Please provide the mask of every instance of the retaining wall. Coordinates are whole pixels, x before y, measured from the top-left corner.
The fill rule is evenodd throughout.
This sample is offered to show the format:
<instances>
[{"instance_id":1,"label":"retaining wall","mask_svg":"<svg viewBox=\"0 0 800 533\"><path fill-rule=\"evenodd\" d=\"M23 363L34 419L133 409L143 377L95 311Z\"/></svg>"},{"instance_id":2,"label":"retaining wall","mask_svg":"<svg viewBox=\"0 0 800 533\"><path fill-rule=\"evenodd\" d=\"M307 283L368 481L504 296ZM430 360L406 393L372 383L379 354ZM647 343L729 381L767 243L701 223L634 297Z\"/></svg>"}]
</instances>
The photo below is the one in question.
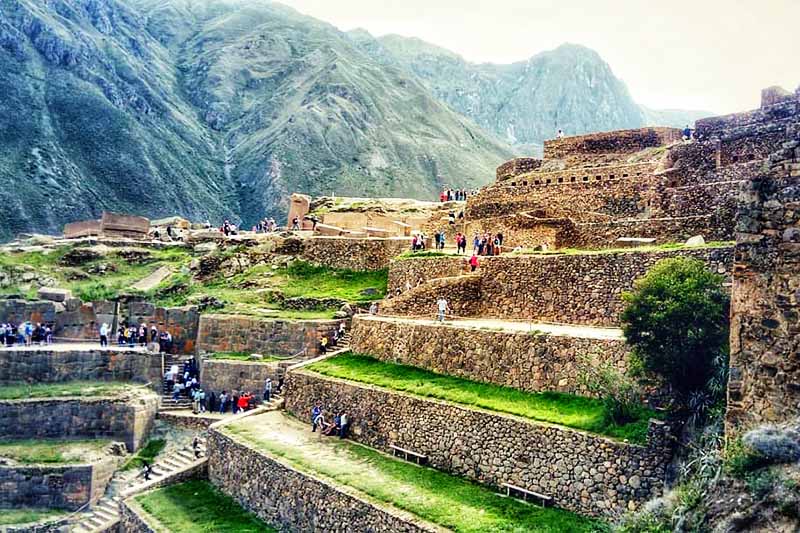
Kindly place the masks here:
<instances>
[{"instance_id":1,"label":"retaining wall","mask_svg":"<svg viewBox=\"0 0 800 533\"><path fill-rule=\"evenodd\" d=\"M124 442L130 452L134 452L143 444L152 426L158 405L158 397L153 393L139 391L122 398L79 398L6 400L0 401L0 439L55 438L65 438L76 437L92 439L105 438Z\"/></svg>"},{"instance_id":2,"label":"retaining wall","mask_svg":"<svg viewBox=\"0 0 800 533\"><path fill-rule=\"evenodd\" d=\"M663 492L666 468L672 454L668 444L669 426L651 421L647 447L637 446L562 427L536 423L518 417L474 409L326 377L306 371L292 371L287 380L286 410L303 419L307 419L313 403L319 401L331 412L347 412L352 423L350 439L390 453L392 444L427 456L430 466L495 487L508 483L552 497L555 505L575 512L595 516L611 515L633 508ZM242 478L237 476L233 481L238 484ZM239 492L250 492L242 486Z\"/></svg>"},{"instance_id":3,"label":"retaining wall","mask_svg":"<svg viewBox=\"0 0 800 533\"><path fill-rule=\"evenodd\" d=\"M433 532L440 530L420 522L409 514L391 509L366 500L350 489L299 471L262 451L257 451L215 428L209 431L207 442L209 457L209 477L212 483L234 499L244 508L281 531L367 531L377 533L402 533Z\"/></svg>"},{"instance_id":4,"label":"retaining wall","mask_svg":"<svg viewBox=\"0 0 800 533\"><path fill-rule=\"evenodd\" d=\"M507 331L495 331L444 324L416 324L362 317L353 320L351 347L353 352L367 354L381 360L422 368L438 373L530 391L554 391L586 394L587 390L579 384L580 360L585 357L594 363L609 363L622 372L626 369L629 349L623 340L596 339Z\"/></svg>"},{"instance_id":5,"label":"retaining wall","mask_svg":"<svg viewBox=\"0 0 800 533\"><path fill-rule=\"evenodd\" d=\"M303 249L300 257L309 262L331 268L354 270L358 271L379 270L386 268L393 258L410 248L411 244L410 238L378 238L360 239L340 237L326 237L318 236L303 240Z\"/></svg>"},{"instance_id":6,"label":"retaining wall","mask_svg":"<svg viewBox=\"0 0 800 533\"><path fill-rule=\"evenodd\" d=\"M242 391L251 391L260 398L263 393L265 381L269 376L273 381L273 386L277 386L279 376L283 373L279 362L264 363L239 361L204 359L201 364L201 382L207 395L212 391L219 395L223 390L229 393L233 390Z\"/></svg>"}]
</instances>

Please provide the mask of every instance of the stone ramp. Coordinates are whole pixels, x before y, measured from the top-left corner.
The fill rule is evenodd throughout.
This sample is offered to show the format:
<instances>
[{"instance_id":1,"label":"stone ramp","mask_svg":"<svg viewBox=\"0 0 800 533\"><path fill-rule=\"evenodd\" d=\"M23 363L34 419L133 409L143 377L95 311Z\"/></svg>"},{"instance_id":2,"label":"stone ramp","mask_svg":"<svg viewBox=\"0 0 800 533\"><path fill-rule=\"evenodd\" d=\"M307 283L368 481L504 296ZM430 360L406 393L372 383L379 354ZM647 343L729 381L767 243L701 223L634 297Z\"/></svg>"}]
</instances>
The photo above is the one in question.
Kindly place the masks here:
<instances>
[{"instance_id":1,"label":"stone ramp","mask_svg":"<svg viewBox=\"0 0 800 533\"><path fill-rule=\"evenodd\" d=\"M136 290L145 292L154 288L172 274L172 270L168 267L162 266L148 276L134 284L129 288Z\"/></svg>"}]
</instances>

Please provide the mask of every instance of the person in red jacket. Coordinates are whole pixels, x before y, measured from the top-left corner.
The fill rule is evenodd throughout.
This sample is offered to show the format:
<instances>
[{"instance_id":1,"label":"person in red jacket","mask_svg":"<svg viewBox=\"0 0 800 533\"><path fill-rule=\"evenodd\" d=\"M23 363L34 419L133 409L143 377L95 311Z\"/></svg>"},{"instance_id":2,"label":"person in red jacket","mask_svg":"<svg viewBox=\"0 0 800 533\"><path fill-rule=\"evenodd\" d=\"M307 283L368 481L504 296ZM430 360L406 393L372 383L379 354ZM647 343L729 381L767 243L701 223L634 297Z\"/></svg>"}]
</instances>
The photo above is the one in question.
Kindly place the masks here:
<instances>
[{"instance_id":1,"label":"person in red jacket","mask_svg":"<svg viewBox=\"0 0 800 533\"><path fill-rule=\"evenodd\" d=\"M470 266L471 268L472 273L473 272L477 269L479 265L477 255L473 254L469 261Z\"/></svg>"}]
</instances>

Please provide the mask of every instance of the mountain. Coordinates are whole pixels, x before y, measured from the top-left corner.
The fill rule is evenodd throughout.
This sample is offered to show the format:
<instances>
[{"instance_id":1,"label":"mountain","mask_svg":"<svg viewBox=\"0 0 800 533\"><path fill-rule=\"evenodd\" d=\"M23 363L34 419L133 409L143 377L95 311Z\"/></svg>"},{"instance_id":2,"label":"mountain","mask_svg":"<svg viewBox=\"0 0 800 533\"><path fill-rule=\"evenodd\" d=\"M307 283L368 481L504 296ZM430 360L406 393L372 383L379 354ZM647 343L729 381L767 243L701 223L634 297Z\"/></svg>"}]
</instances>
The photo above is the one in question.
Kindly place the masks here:
<instances>
[{"instance_id":1,"label":"mountain","mask_svg":"<svg viewBox=\"0 0 800 533\"><path fill-rule=\"evenodd\" d=\"M335 28L278 4L251 0L2 0L0 19L0 89L5 98L0 99L0 200L6 208L0 215L0 233L7 237L21 231L58 231L65 221L96 216L105 209L155 216L179 214L195 219L242 218L247 225L262 216L284 214L289 193L297 190L315 194L433 197L443 185L474 186L491 180L495 166L513 155L508 146L435 98L417 79L400 69L377 62Z\"/></svg>"},{"instance_id":2,"label":"mountain","mask_svg":"<svg viewBox=\"0 0 800 533\"><path fill-rule=\"evenodd\" d=\"M350 32L351 38L365 51L384 64L402 66L423 81L437 97L462 114L475 120L479 125L517 147L529 145L540 148L545 139L553 138L559 128L570 134L658 125L682 127L693 117L706 116L703 112L650 110L636 104L622 81L615 77L611 69L596 52L583 46L568 44L536 55L525 61L506 65L469 63L455 53L415 38L392 35L375 38L363 29Z\"/></svg>"}]
</instances>

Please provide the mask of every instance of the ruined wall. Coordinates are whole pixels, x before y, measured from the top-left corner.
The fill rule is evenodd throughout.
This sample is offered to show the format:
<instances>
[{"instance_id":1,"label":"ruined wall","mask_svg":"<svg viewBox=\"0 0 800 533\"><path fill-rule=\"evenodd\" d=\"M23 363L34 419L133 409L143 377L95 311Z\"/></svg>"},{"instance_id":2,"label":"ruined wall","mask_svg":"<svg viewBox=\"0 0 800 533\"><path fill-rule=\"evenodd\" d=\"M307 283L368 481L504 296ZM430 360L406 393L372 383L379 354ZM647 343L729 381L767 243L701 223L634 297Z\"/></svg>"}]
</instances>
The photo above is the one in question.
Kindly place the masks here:
<instances>
[{"instance_id":1,"label":"ruined wall","mask_svg":"<svg viewBox=\"0 0 800 533\"><path fill-rule=\"evenodd\" d=\"M306 349L309 356L319 354L319 341L322 336L332 337L333 331L339 326L340 320L310 320L262 319L253 317L229 315L203 315L200 319L197 346L199 352L229 352L258 353L265 355L292 356Z\"/></svg>"},{"instance_id":2,"label":"ruined wall","mask_svg":"<svg viewBox=\"0 0 800 533\"><path fill-rule=\"evenodd\" d=\"M372 270L379 270L387 267L391 259L403 252L410 249L412 241L408 238L371 239L357 239L341 237L322 237L318 236L303 241L303 250L300 257L308 262L332 268L361 271Z\"/></svg>"},{"instance_id":3,"label":"ruined wall","mask_svg":"<svg viewBox=\"0 0 800 533\"><path fill-rule=\"evenodd\" d=\"M648 148L668 145L681 139L681 129L656 127L648 128L621 130L566 137L561 139L546 140L544 144L544 160L565 159L580 162L582 157L588 157L595 161L598 155L619 154L631 154Z\"/></svg>"},{"instance_id":4,"label":"ruined wall","mask_svg":"<svg viewBox=\"0 0 800 533\"><path fill-rule=\"evenodd\" d=\"M201 376L200 380L207 395L213 391L218 396L223 390L229 393L233 390L253 392L258 398L262 397L265 382L268 377L272 379L276 387L279 376L283 373L282 366L277 362L267 363L221 360L204 359L201 364Z\"/></svg>"},{"instance_id":5,"label":"ruined wall","mask_svg":"<svg viewBox=\"0 0 800 533\"><path fill-rule=\"evenodd\" d=\"M57 306L55 302L42 300L36 301L31 301L20 299L0 299L0 323L7 323L20 324L30 320L33 323L44 323L53 324L56 320L56 311L62 307Z\"/></svg>"},{"instance_id":6,"label":"ruined wall","mask_svg":"<svg viewBox=\"0 0 800 533\"><path fill-rule=\"evenodd\" d=\"M435 324L414 324L373 318L359 317L353 321L351 348L353 352L369 355L381 360L422 368L438 373L530 391L553 391L583 394L588 393L579 383L580 360L585 357L594 362L610 363L621 371L625 371L629 352L624 340L598 339L536 334L525 332L499 331Z\"/></svg>"},{"instance_id":7,"label":"ruined wall","mask_svg":"<svg viewBox=\"0 0 800 533\"><path fill-rule=\"evenodd\" d=\"M564 247L590 250L621 247L617 239L630 237L655 239L655 244L668 244L684 242L693 236L702 235L706 242L718 241L716 242L732 241L734 236L732 218L727 218L726 211L720 211L711 214L686 217L619 220L602 223L585 223L577 224L560 236L559 242Z\"/></svg>"},{"instance_id":8,"label":"ruined wall","mask_svg":"<svg viewBox=\"0 0 800 533\"><path fill-rule=\"evenodd\" d=\"M417 258L399 259L391 263L388 275L388 292L394 294L398 288L403 291L409 286L413 288L421 282L425 282L437 278L455 277L467 273L469 269L465 262L467 258L461 257L457 258L449 257L432 257L423 259ZM468 250L471 251L472 246L471 241L468 246Z\"/></svg>"},{"instance_id":9,"label":"ruined wall","mask_svg":"<svg viewBox=\"0 0 800 533\"><path fill-rule=\"evenodd\" d=\"M430 466L492 486L508 483L551 496L555 505L575 512L596 516L609 515L637 507L641 503L661 493L671 452L667 445L669 428L659 422L651 422L648 447L636 446L557 426L540 424L517 417L475 409L328 378L305 371L292 371L287 381L286 409L299 417L306 418L314 402L319 401L331 412L346 412L352 421L350 439L390 453L391 444L428 456Z\"/></svg>"},{"instance_id":10,"label":"ruined wall","mask_svg":"<svg viewBox=\"0 0 800 533\"><path fill-rule=\"evenodd\" d=\"M737 431L759 423L791 420L800 414L800 295L800 140L785 142L783 150L774 155L770 172L752 180L742 196L737 224L732 307L730 372L727 421L730 430ZM796 139L800 139L799 129L795 129Z\"/></svg>"},{"instance_id":11,"label":"ruined wall","mask_svg":"<svg viewBox=\"0 0 800 533\"><path fill-rule=\"evenodd\" d=\"M732 247L668 250L615 252L590 254L506 256L482 258L477 275L438 279L442 268L442 257L434 262L424 258L392 262L391 280L404 280L410 271L415 279L434 280L388 300L381 308L381 314L410 316L419 315L433 316L436 311L435 302L440 294L449 300L455 315L466 317L475 316L530 319L563 323L608 326L618 325L623 306L620 294L631 289L634 281L661 259L680 256L693 257L704 261L712 271L729 276L733 260ZM449 258L454 262L459 263L461 258Z\"/></svg>"},{"instance_id":12,"label":"ruined wall","mask_svg":"<svg viewBox=\"0 0 800 533\"><path fill-rule=\"evenodd\" d=\"M364 499L352 490L341 488L327 481L299 471L285 464L281 460L262 451L251 448L219 430L212 428L208 434L209 478L214 485L237 501L245 509L282 531L367 531L377 533L403 533L434 532L439 530L427 526L418 519L407 513L396 511Z\"/></svg>"},{"instance_id":13,"label":"ruined wall","mask_svg":"<svg viewBox=\"0 0 800 533\"><path fill-rule=\"evenodd\" d=\"M139 392L134 396L118 399L100 398L35 399L0 401L0 439L55 438L79 437L92 439L97 438L106 438L124 442L131 452L136 451L146 438L154 419L159 399L152 393Z\"/></svg>"},{"instance_id":14,"label":"ruined wall","mask_svg":"<svg viewBox=\"0 0 800 533\"><path fill-rule=\"evenodd\" d=\"M543 159L531 158L517 158L500 165L496 170L496 180L499 182L516 176L534 171L540 168L543 162Z\"/></svg>"},{"instance_id":15,"label":"ruined wall","mask_svg":"<svg viewBox=\"0 0 800 533\"><path fill-rule=\"evenodd\" d=\"M32 350L26 351L0 351L0 383L25 382L49 383L71 381L127 381L145 383L161 383L161 354L123 350L86 350L65 352L61 351Z\"/></svg>"}]
</instances>

